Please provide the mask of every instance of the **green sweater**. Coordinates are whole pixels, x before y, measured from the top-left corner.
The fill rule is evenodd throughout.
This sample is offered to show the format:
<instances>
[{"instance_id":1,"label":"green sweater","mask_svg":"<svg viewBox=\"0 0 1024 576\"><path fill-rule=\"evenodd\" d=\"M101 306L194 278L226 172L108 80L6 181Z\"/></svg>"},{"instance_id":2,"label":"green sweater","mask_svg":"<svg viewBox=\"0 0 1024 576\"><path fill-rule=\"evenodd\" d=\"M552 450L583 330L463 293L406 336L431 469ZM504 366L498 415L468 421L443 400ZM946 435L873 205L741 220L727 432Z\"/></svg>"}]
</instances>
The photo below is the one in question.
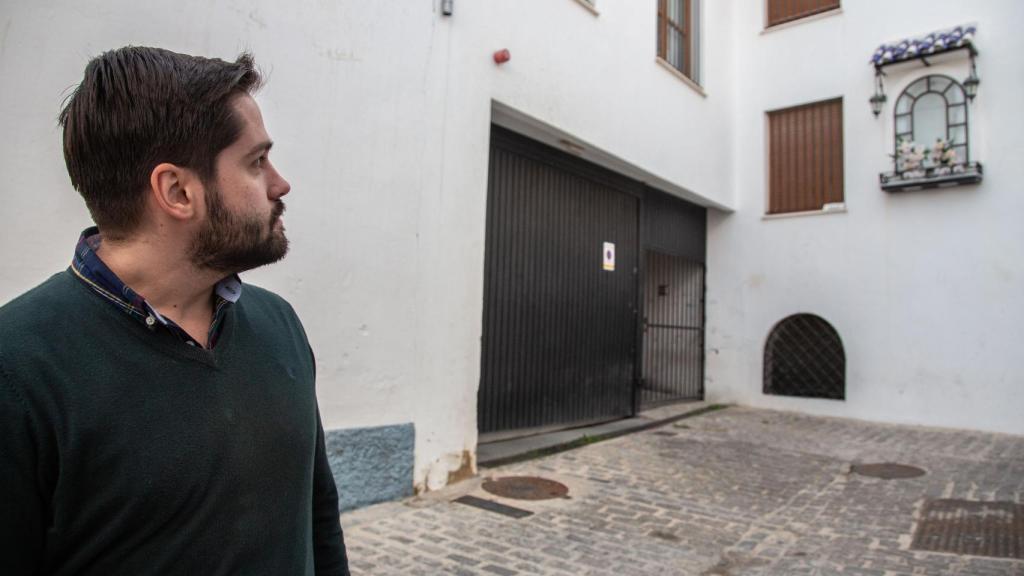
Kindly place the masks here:
<instances>
[{"instance_id":1,"label":"green sweater","mask_svg":"<svg viewBox=\"0 0 1024 576\"><path fill-rule=\"evenodd\" d=\"M222 333L213 351L188 346L165 330L151 330L109 304L66 271L0 308L0 575L47 575L348 575L348 568L338 515L336 488L327 461L315 395L315 368L305 334L292 308L280 297L249 284L227 315Z\"/></svg>"}]
</instances>

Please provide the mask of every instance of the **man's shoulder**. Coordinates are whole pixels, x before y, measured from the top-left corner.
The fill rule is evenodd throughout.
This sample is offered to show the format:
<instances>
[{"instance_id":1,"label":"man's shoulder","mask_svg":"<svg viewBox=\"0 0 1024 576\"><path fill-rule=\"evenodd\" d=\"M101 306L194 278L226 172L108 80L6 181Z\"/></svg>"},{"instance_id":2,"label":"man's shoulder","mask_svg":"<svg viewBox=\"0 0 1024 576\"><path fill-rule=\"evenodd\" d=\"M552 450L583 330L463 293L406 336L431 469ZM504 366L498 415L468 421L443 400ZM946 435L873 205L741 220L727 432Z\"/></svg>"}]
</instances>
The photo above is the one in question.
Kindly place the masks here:
<instances>
[{"instance_id":1,"label":"man's shoulder","mask_svg":"<svg viewBox=\"0 0 1024 576\"><path fill-rule=\"evenodd\" d=\"M54 275L47 280L0 307L0 371L10 371L16 365L27 365L35 361L54 362L53 351L63 349L81 334L82 295L86 293L76 284L77 280L66 271Z\"/></svg>"},{"instance_id":2,"label":"man's shoulder","mask_svg":"<svg viewBox=\"0 0 1024 576\"><path fill-rule=\"evenodd\" d=\"M274 292L265 288L249 283L243 283L242 294L238 302L247 307L274 308L284 310L294 314L294 311L290 303L281 296Z\"/></svg>"},{"instance_id":3,"label":"man's shoulder","mask_svg":"<svg viewBox=\"0 0 1024 576\"><path fill-rule=\"evenodd\" d=\"M59 314L59 310L67 306L73 305L72 301L78 296L74 281L69 272L66 270L55 274L39 285L16 297L0 307L0 335L8 328L19 329L40 325L50 316Z\"/></svg>"},{"instance_id":4,"label":"man's shoulder","mask_svg":"<svg viewBox=\"0 0 1024 576\"><path fill-rule=\"evenodd\" d=\"M294 308L286 299L274 292L256 285L244 283L241 296L237 303L244 312L250 316L267 320L281 321L294 324L301 327L301 322Z\"/></svg>"},{"instance_id":5,"label":"man's shoulder","mask_svg":"<svg viewBox=\"0 0 1024 576\"><path fill-rule=\"evenodd\" d=\"M301 343L300 349L308 349L308 343L304 327L296 312L290 303L278 294L261 287L245 283L240 297L236 304L239 317L242 326L249 326L253 333L260 334L262 338L283 338Z\"/></svg>"}]
</instances>

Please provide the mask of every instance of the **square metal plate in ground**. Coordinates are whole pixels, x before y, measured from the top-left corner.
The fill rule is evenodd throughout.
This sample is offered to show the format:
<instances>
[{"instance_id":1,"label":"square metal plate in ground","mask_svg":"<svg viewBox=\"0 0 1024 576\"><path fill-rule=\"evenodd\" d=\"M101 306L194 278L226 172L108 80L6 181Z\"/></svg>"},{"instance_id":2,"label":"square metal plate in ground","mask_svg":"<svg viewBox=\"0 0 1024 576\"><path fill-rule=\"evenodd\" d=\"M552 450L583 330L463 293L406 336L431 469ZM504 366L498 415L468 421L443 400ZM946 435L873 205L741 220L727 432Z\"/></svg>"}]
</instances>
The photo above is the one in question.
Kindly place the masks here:
<instances>
[{"instance_id":1,"label":"square metal plate in ground","mask_svg":"<svg viewBox=\"0 0 1024 576\"><path fill-rule=\"evenodd\" d=\"M454 500L454 502L474 507L493 512L517 519L531 516L533 512L509 506L496 502L476 497L470 495L466 495Z\"/></svg>"},{"instance_id":2,"label":"square metal plate in ground","mask_svg":"<svg viewBox=\"0 0 1024 576\"><path fill-rule=\"evenodd\" d=\"M1013 502L986 502L946 499L926 501L916 530L911 548L917 550L990 557L1024 559L1024 505Z\"/></svg>"}]
</instances>

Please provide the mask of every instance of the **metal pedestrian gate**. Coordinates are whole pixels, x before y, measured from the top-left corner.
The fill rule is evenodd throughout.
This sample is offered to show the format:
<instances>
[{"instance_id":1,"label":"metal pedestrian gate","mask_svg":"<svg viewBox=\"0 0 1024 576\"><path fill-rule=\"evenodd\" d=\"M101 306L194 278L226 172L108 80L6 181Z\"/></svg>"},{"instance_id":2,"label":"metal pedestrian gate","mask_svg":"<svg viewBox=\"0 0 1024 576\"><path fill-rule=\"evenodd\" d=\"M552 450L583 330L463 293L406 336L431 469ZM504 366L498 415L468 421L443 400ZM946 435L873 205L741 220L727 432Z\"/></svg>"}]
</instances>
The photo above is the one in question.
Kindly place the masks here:
<instances>
[{"instance_id":1,"label":"metal pedestrian gate","mask_svg":"<svg viewBox=\"0 0 1024 576\"><path fill-rule=\"evenodd\" d=\"M640 410L667 403L703 397L704 361L704 288L706 251L706 210L659 191L647 188L644 196L643 241L645 257L642 266L642 281L644 297L642 312L642 372L639 387Z\"/></svg>"},{"instance_id":2,"label":"metal pedestrian gate","mask_svg":"<svg viewBox=\"0 0 1024 576\"><path fill-rule=\"evenodd\" d=\"M643 374L640 386L641 408L648 408L676 400L701 398L703 393L704 305L704 267L702 263L649 250L645 254L645 273L643 335Z\"/></svg>"},{"instance_id":3,"label":"metal pedestrian gate","mask_svg":"<svg viewBox=\"0 0 1024 576\"><path fill-rule=\"evenodd\" d=\"M480 433L571 425L626 416L632 414L636 373L640 186L634 182L497 127L492 127L487 223L481 381L478 402L478 421Z\"/></svg>"},{"instance_id":4,"label":"metal pedestrian gate","mask_svg":"<svg viewBox=\"0 0 1024 576\"><path fill-rule=\"evenodd\" d=\"M504 129L492 125L487 209L481 378L478 400L478 429L486 441L553 428L564 428L633 415L641 408L702 396L705 226L706 210Z\"/></svg>"}]
</instances>

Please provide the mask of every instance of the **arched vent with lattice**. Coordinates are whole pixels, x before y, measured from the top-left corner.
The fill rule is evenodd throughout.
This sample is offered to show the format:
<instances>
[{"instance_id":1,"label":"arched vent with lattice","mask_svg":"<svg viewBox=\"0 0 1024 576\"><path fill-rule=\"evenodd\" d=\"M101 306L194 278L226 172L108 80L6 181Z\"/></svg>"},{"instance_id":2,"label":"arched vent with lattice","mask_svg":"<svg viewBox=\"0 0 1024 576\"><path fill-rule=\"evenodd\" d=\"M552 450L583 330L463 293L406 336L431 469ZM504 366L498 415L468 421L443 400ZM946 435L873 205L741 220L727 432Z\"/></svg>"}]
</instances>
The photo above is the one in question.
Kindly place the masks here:
<instances>
[{"instance_id":1,"label":"arched vent with lattice","mask_svg":"<svg viewBox=\"0 0 1024 576\"><path fill-rule=\"evenodd\" d=\"M845 399L845 355L839 334L827 321L813 314L798 314L786 318L777 324L770 334L766 343L764 361L764 394L837 399Z\"/></svg>"}]
</instances>

